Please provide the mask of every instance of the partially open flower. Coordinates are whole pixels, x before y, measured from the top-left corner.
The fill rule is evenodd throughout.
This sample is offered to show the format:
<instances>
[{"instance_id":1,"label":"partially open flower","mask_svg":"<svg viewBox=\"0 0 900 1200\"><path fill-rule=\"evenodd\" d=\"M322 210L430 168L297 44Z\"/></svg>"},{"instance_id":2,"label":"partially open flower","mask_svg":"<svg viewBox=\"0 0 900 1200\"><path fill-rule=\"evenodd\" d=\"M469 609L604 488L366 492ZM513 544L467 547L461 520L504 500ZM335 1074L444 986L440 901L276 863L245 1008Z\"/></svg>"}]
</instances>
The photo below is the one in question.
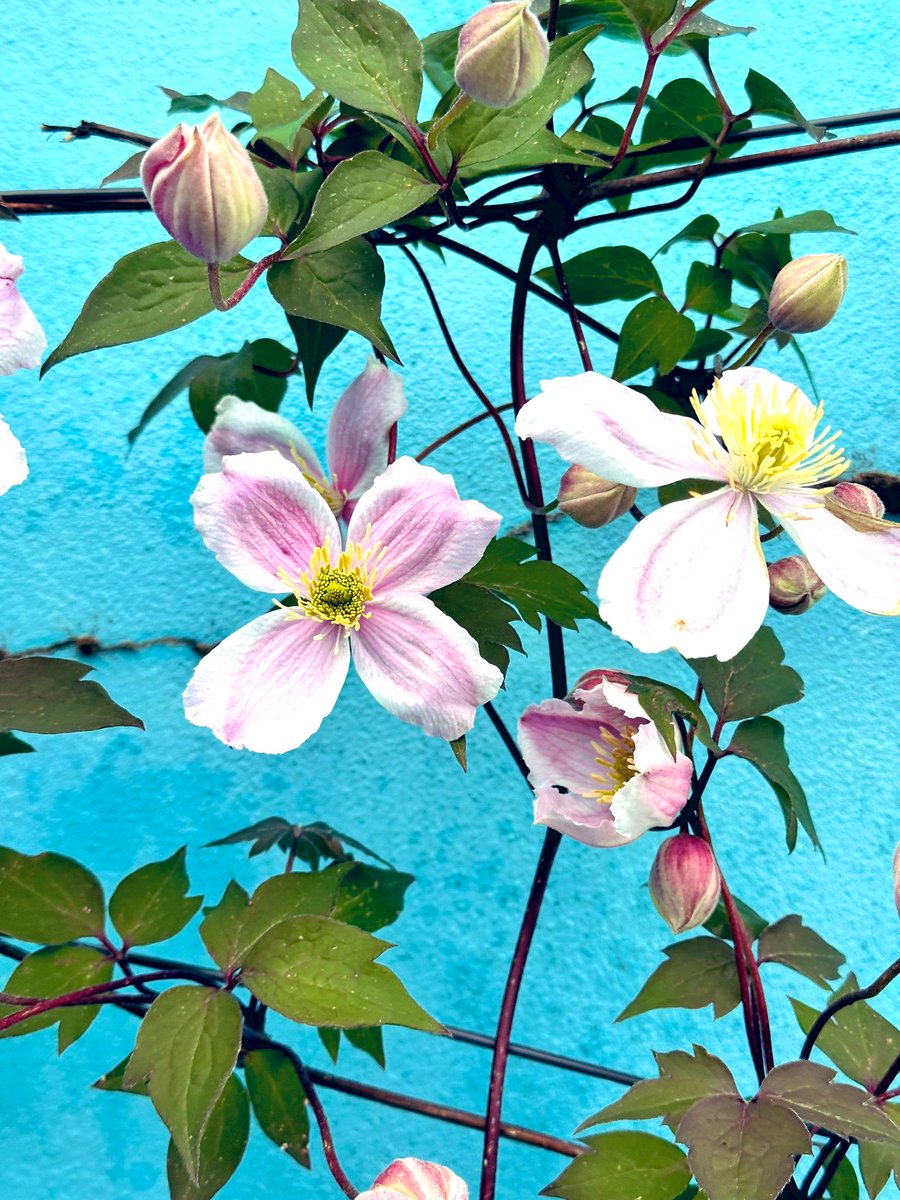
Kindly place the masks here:
<instances>
[{"instance_id":1,"label":"partially open flower","mask_svg":"<svg viewBox=\"0 0 900 1200\"><path fill-rule=\"evenodd\" d=\"M454 77L461 90L483 105L498 109L514 105L532 92L542 80L548 63L549 44L544 30L530 9L530 0L510 0L510 2L492 3L475 14L461 29Z\"/></svg>"},{"instance_id":2,"label":"partially open flower","mask_svg":"<svg viewBox=\"0 0 900 1200\"><path fill-rule=\"evenodd\" d=\"M681 833L662 842L651 869L649 884L651 898L656 909L674 934L679 934L703 924L715 909L720 893L720 877L713 853L703 839L686 833Z\"/></svg>"},{"instance_id":3,"label":"partially open flower","mask_svg":"<svg viewBox=\"0 0 900 1200\"><path fill-rule=\"evenodd\" d=\"M805 255L793 260L780 270L775 280L769 297L768 312L769 321L776 329L789 334L812 332L821 329L831 321L841 304L847 286L847 262L843 256L832 254Z\"/></svg>"},{"instance_id":4,"label":"partially open flower","mask_svg":"<svg viewBox=\"0 0 900 1200\"><path fill-rule=\"evenodd\" d=\"M800 554L786 557L768 565L769 581L769 599L772 607L783 614L801 614L807 611L824 596L827 590L826 586L805 557Z\"/></svg>"},{"instance_id":5,"label":"partially open flower","mask_svg":"<svg viewBox=\"0 0 900 1200\"><path fill-rule=\"evenodd\" d=\"M248 153L238 140L224 128L217 113L196 128L181 124L151 146L144 155L141 166L142 183L153 210L169 234L194 256L210 264L229 261L260 233L267 215L267 198Z\"/></svg>"},{"instance_id":6,"label":"partially open flower","mask_svg":"<svg viewBox=\"0 0 900 1200\"><path fill-rule=\"evenodd\" d=\"M584 467L574 465L565 472L561 481L558 496L559 509L582 526L589 528L598 528L608 525L629 510L634 503L637 495L636 489L607 481Z\"/></svg>"},{"instance_id":7,"label":"partially open flower","mask_svg":"<svg viewBox=\"0 0 900 1200\"><path fill-rule=\"evenodd\" d=\"M47 344L45 335L33 313L19 292L17 282L24 270L22 257L9 253L0 243L0 375L11 374L20 369L33 369L40 365L41 356Z\"/></svg>"},{"instance_id":8,"label":"partially open flower","mask_svg":"<svg viewBox=\"0 0 900 1200\"><path fill-rule=\"evenodd\" d=\"M25 452L18 440L13 434L4 420L0 416L0 496L12 487L24 481L28 473L28 469Z\"/></svg>"},{"instance_id":9,"label":"partially open flower","mask_svg":"<svg viewBox=\"0 0 900 1200\"><path fill-rule=\"evenodd\" d=\"M371 1188L358 1196L358 1200L468 1200L469 1193L466 1183L448 1168L437 1164L413 1158L404 1158L395 1161L378 1176Z\"/></svg>"}]
</instances>

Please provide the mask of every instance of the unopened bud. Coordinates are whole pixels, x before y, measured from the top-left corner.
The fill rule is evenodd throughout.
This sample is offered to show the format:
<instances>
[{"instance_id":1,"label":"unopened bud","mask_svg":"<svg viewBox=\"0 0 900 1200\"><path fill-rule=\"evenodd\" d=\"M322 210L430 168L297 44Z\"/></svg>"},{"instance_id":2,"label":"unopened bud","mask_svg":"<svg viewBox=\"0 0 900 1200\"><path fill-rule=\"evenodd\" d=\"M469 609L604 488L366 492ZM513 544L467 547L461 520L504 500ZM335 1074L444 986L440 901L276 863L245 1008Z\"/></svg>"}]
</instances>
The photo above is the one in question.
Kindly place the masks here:
<instances>
[{"instance_id":1,"label":"unopened bud","mask_svg":"<svg viewBox=\"0 0 900 1200\"><path fill-rule=\"evenodd\" d=\"M826 594L826 586L805 557L796 555L783 558L768 565L770 605L783 614L800 614L806 612Z\"/></svg>"},{"instance_id":2,"label":"unopened bud","mask_svg":"<svg viewBox=\"0 0 900 1200\"><path fill-rule=\"evenodd\" d=\"M894 896L895 904L900 916L900 843L895 850L893 860Z\"/></svg>"},{"instance_id":3,"label":"unopened bud","mask_svg":"<svg viewBox=\"0 0 900 1200\"><path fill-rule=\"evenodd\" d=\"M549 44L544 30L530 9L530 0L513 0L509 2L492 3L474 15L461 29L455 68L455 80L461 90L483 105L499 109L515 104L531 93L542 80L548 63Z\"/></svg>"},{"instance_id":4,"label":"unopened bud","mask_svg":"<svg viewBox=\"0 0 900 1200\"><path fill-rule=\"evenodd\" d=\"M841 304L847 286L847 262L843 256L832 254L819 254L800 257L786 264L777 275L770 293L768 308L768 320L776 329L789 334L812 332L821 329L831 321Z\"/></svg>"},{"instance_id":5,"label":"unopened bud","mask_svg":"<svg viewBox=\"0 0 900 1200\"><path fill-rule=\"evenodd\" d=\"M561 480L558 496L559 509L582 526L589 528L598 528L609 524L629 510L636 500L637 492L635 488L610 482L581 466L575 465L567 470Z\"/></svg>"},{"instance_id":6,"label":"unopened bud","mask_svg":"<svg viewBox=\"0 0 900 1200\"><path fill-rule=\"evenodd\" d=\"M441 1200L468 1200L469 1193L466 1183L446 1166L413 1158L404 1158L395 1161L380 1174L370 1189L359 1195L358 1200Z\"/></svg>"},{"instance_id":7,"label":"unopened bud","mask_svg":"<svg viewBox=\"0 0 900 1200\"><path fill-rule=\"evenodd\" d=\"M889 528L896 528L893 523L884 520L885 505L873 490L861 484L849 482L838 483L826 496L825 503L827 510L842 520L852 528L860 532L874 532Z\"/></svg>"},{"instance_id":8,"label":"unopened bud","mask_svg":"<svg viewBox=\"0 0 900 1200\"><path fill-rule=\"evenodd\" d=\"M197 127L179 125L147 150L142 161L141 178L145 192L156 215L169 234L195 257L211 264L230 260L260 233L267 215L266 195L247 151L235 137L224 128L217 113Z\"/></svg>"},{"instance_id":9,"label":"unopened bud","mask_svg":"<svg viewBox=\"0 0 900 1200\"><path fill-rule=\"evenodd\" d=\"M720 876L713 854L706 842L700 838L686 833L681 833L664 841L659 848L650 873L649 888L654 906L673 932L679 934L703 924L710 916L717 905L720 893Z\"/></svg>"}]
</instances>

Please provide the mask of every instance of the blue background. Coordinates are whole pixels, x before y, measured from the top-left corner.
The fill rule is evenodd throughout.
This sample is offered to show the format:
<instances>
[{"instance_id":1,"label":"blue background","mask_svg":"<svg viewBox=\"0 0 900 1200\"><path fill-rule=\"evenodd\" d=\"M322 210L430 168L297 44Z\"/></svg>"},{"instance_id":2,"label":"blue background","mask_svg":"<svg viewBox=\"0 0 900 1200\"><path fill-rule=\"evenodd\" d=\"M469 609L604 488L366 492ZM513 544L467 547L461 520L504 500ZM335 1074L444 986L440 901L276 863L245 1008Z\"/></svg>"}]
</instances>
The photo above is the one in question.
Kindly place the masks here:
<instances>
[{"instance_id":1,"label":"blue background","mask_svg":"<svg viewBox=\"0 0 900 1200\"><path fill-rule=\"evenodd\" d=\"M53 847L86 860L110 888L127 871L187 843L194 885L214 902L232 875L251 887L276 860L245 861L241 847L202 851L201 843L274 812L297 820L324 819L354 834L418 877L387 960L427 1009L448 1022L490 1031L541 837L530 823L530 797L482 714L469 741L470 772L464 778L446 748L390 718L352 678L318 737L294 754L275 759L234 752L184 720L179 696L196 662L188 649L160 648L98 659L96 678L146 722L146 733L122 730L40 740L38 754L4 760L0 839L30 853ZM125 436L154 392L196 353L233 350L248 336L288 337L280 313L260 286L235 314L211 316L164 340L73 359L39 382L36 373L0 380L0 408L29 451L31 478L3 498L4 562L0 644L17 650L81 633L112 641L174 635L216 640L259 613L261 600L222 571L194 531L188 500L201 466L201 441L183 397L156 420L128 458ZM772 621L807 685L807 701L784 714L795 768L804 780L828 855L827 864L804 843L787 859L777 803L748 766L728 761L716 776L708 812L733 888L771 919L798 910L840 947L865 981L896 955L898 925L891 894L890 855L897 839L896 624L855 612L829 597L806 617ZM93 186L128 155L127 147L98 141L63 145L37 124L92 119L160 135L171 125L156 85L221 94L258 87L269 64L290 75L294 0L186 5L180 0L7 0L0 188ZM827 208L859 237L798 237L795 252L840 251L850 259L850 291L832 327L804 341L829 412L857 468L897 469L896 332L900 224L894 190L897 151L880 152L711 181L683 211L592 231L565 250L630 240L650 253L694 214L713 210L727 230L785 212ZM651 1046L666 1050L696 1040L725 1055L746 1085L751 1083L739 1012L713 1025L707 1012L655 1014L612 1025L670 939L643 886L657 842L649 838L620 853L564 843L543 911L515 1028L516 1039L642 1073L652 1070ZM88 1084L127 1053L135 1028L129 1016L109 1012L58 1062L52 1032L2 1044L0 1083L5 1100L4 1193L7 1199L163 1197L166 1134L147 1103L89 1090ZM721 0L715 15L760 30L713 46L724 88L738 109L749 64L775 78L812 117L876 108L895 101L897 22L875 20L868 5L847 5L826 27L818 1ZM23 290L55 345L69 328L90 289L121 254L161 237L151 214L37 217L1 227L4 244L27 259ZM410 412L400 431L400 451L412 453L478 408L454 372L407 263L391 257L384 315L404 360ZM325 1093L341 1158L360 1188L397 1155L445 1161L477 1187L480 1134ZM475 1110L483 1105L490 1056L483 1050L389 1029L387 1078L358 1050L344 1050L340 1069L355 1077ZM512 286L456 258L429 267L464 355L497 403L506 400L505 322ZM566 1137L618 1089L513 1060L504 1116ZM507 530L522 521L494 434L484 424L431 459L454 474L462 495L477 495L504 513ZM254 1200L290 1190L324 1199L338 1194L316 1149L311 1179L255 1131L245 1163L222 1196ZM564 318L534 300L529 309L528 383L580 369ZM567 638L571 678L596 665L634 669L685 682L674 657L644 659L597 627ZM293 381L283 409L321 439L330 403L363 364L365 346L351 335L323 373L316 414L307 417L301 381ZM509 721L549 691L543 640L530 635L497 706ZM600 566L627 528L591 533L561 523L553 528L559 559L593 585ZM535 1195L562 1164L544 1152L502 1145L502 1200ZM799 1037L783 992L821 1001L814 985L771 966L767 969L778 1057L795 1056ZM635 48L602 39L592 47L604 95L617 95L635 81L641 65ZM464 0L398 3L421 34L456 24L473 10ZM328 1065L314 1032L273 1021L312 1062ZM492 231L471 241L512 262L517 236ZM660 262L665 280L679 296L689 259L674 252ZM798 361L772 350L762 362L803 384ZM612 368L610 346L593 338L597 369ZM562 468L550 452L542 457L550 493ZM199 941L188 934L172 952L200 955ZM900 997L887 995L882 1009L900 1020ZM661 78L686 69L683 59L664 64Z\"/></svg>"}]
</instances>

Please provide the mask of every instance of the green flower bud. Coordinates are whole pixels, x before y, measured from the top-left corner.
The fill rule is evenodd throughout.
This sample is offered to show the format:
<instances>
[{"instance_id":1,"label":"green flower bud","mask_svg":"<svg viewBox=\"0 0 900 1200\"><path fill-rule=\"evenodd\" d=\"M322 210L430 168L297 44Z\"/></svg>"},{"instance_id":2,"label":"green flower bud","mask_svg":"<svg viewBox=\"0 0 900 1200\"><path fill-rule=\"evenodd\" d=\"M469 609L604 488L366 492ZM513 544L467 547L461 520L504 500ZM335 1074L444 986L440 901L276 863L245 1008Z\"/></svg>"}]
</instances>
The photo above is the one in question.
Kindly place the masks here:
<instances>
[{"instance_id":1,"label":"green flower bud","mask_svg":"<svg viewBox=\"0 0 900 1200\"><path fill-rule=\"evenodd\" d=\"M530 10L530 0L511 0L511 2L492 3L474 15L463 27L460 33L454 77L461 90L483 105L499 109L514 105L532 92L542 80L548 63L549 45L544 29Z\"/></svg>"},{"instance_id":2,"label":"green flower bud","mask_svg":"<svg viewBox=\"0 0 900 1200\"><path fill-rule=\"evenodd\" d=\"M803 555L796 555L781 559L774 563L768 565L771 607L785 614L800 614L806 612L825 595L827 589L824 583Z\"/></svg>"},{"instance_id":3,"label":"green flower bud","mask_svg":"<svg viewBox=\"0 0 900 1200\"><path fill-rule=\"evenodd\" d=\"M720 875L712 852L704 839L685 833L681 833L662 842L650 872L649 889L654 906L673 932L679 934L703 924L714 911L720 895Z\"/></svg>"},{"instance_id":4,"label":"green flower bud","mask_svg":"<svg viewBox=\"0 0 900 1200\"><path fill-rule=\"evenodd\" d=\"M637 493L635 488L606 481L584 467L574 465L567 470L561 480L558 497L559 509L582 526L589 528L598 528L609 524L631 508L635 501Z\"/></svg>"},{"instance_id":5,"label":"green flower bud","mask_svg":"<svg viewBox=\"0 0 900 1200\"><path fill-rule=\"evenodd\" d=\"M778 273L770 293L768 309L768 320L775 329L791 334L811 332L821 329L831 321L841 304L847 286L847 262L842 256L833 254L805 255L790 262Z\"/></svg>"}]
</instances>

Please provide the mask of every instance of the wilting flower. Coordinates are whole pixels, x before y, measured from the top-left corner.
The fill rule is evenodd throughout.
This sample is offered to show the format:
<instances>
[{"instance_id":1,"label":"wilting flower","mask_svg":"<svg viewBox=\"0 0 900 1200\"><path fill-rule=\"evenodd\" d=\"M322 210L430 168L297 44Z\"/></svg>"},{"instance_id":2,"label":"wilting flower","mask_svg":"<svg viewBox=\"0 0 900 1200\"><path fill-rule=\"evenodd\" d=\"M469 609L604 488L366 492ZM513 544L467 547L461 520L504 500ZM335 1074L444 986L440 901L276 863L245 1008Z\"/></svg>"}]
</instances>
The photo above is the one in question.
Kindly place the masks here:
<instances>
[{"instance_id":1,"label":"wilting flower","mask_svg":"<svg viewBox=\"0 0 900 1200\"><path fill-rule=\"evenodd\" d=\"M224 456L274 449L298 467L309 484L322 495L333 513L347 521L359 497L388 466L389 431L406 412L407 405L401 377L371 356L363 373L354 380L334 406L328 426L325 470L304 434L286 418L235 396L225 396L218 403L215 420L204 444L204 470L221 471Z\"/></svg>"},{"instance_id":2,"label":"wilting flower","mask_svg":"<svg viewBox=\"0 0 900 1200\"><path fill-rule=\"evenodd\" d=\"M530 10L531 0L502 0L487 5L466 22L460 31L455 69L455 80L461 90L485 106L500 109L517 103L533 91L543 79L549 56L549 42L541 24Z\"/></svg>"},{"instance_id":3,"label":"wilting flower","mask_svg":"<svg viewBox=\"0 0 900 1200\"><path fill-rule=\"evenodd\" d=\"M720 894L720 874L712 851L704 840L688 833L680 833L661 842L649 876L649 890L654 907L676 935L702 925L710 917L718 902Z\"/></svg>"},{"instance_id":4,"label":"wilting flower","mask_svg":"<svg viewBox=\"0 0 900 1200\"><path fill-rule=\"evenodd\" d=\"M24 270L22 257L10 254L0 243L0 375L11 374L20 369L31 369L39 366L42 354L47 345L46 336L33 313L18 291L17 282Z\"/></svg>"},{"instance_id":5,"label":"wilting flower","mask_svg":"<svg viewBox=\"0 0 900 1200\"><path fill-rule=\"evenodd\" d=\"M360 1194L357 1200L468 1200L469 1193L466 1183L447 1167L413 1158L403 1158L395 1161L378 1176L371 1189Z\"/></svg>"},{"instance_id":6,"label":"wilting flower","mask_svg":"<svg viewBox=\"0 0 900 1200\"><path fill-rule=\"evenodd\" d=\"M267 199L248 152L222 124L218 114L213 114L197 128L181 124L150 146L141 162L141 180L151 206L163 226L189 253L206 262L221 263L232 258L260 233L267 215Z\"/></svg>"},{"instance_id":7,"label":"wilting flower","mask_svg":"<svg viewBox=\"0 0 900 1200\"><path fill-rule=\"evenodd\" d=\"M337 520L322 495L277 451L225 457L222 472L203 476L192 498L197 527L222 564L249 587L271 594L293 592L297 606L280 604L224 640L200 662L185 693L185 714L193 723L209 727L225 744L275 754L295 748L312 735L335 705L352 657L361 680L389 712L439 738L455 740L472 727L476 708L495 696L503 680L500 671L480 657L475 640L427 598L427 594L460 578L480 559L501 517L476 501L461 501L450 477L403 457L380 475L355 506L343 548Z\"/></svg>"},{"instance_id":8,"label":"wilting flower","mask_svg":"<svg viewBox=\"0 0 900 1200\"><path fill-rule=\"evenodd\" d=\"M624 680L613 673L593 671L580 678L567 700L549 699L527 707L519 721L518 738L535 794L534 823L546 825L589 845L611 847L627 844L654 826L669 827L685 805L691 790L692 762L680 749L673 758L658 730Z\"/></svg>"},{"instance_id":9,"label":"wilting flower","mask_svg":"<svg viewBox=\"0 0 900 1200\"><path fill-rule=\"evenodd\" d=\"M894 616L900 612L900 527L885 521L871 522L864 531L838 507L828 504L832 489L826 485L849 466L835 444L839 434L817 429L823 413L797 388L765 370L748 368L724 373L703 401L693 396L696 419L661 413L645 395L595 373L549 381L540 395L523 406L516 423L517 434L552 444L566 460L580 463L608 479L637 487L656 487L682 479L711 481L719 487L664 506L641 521L608 562L599 579L600 614L617 634L647 653L672 647L688 657L732 658L761 626L768 605L769 581L757 524L757 503L763 505L794 539L826 586L845 602L867 612Z\"/></svg>"},{"instance_id":10,"label":"wilting flower","mask_svg":"<svg viewBox=\"0 0 900 1200\"><path fill-rule=\"evenodd\" d=\"M0 495L4 494L11 487L24 481L28 473L28 469L25 451L4 420L0 417Z\"/></svg>"}]
</instances>

